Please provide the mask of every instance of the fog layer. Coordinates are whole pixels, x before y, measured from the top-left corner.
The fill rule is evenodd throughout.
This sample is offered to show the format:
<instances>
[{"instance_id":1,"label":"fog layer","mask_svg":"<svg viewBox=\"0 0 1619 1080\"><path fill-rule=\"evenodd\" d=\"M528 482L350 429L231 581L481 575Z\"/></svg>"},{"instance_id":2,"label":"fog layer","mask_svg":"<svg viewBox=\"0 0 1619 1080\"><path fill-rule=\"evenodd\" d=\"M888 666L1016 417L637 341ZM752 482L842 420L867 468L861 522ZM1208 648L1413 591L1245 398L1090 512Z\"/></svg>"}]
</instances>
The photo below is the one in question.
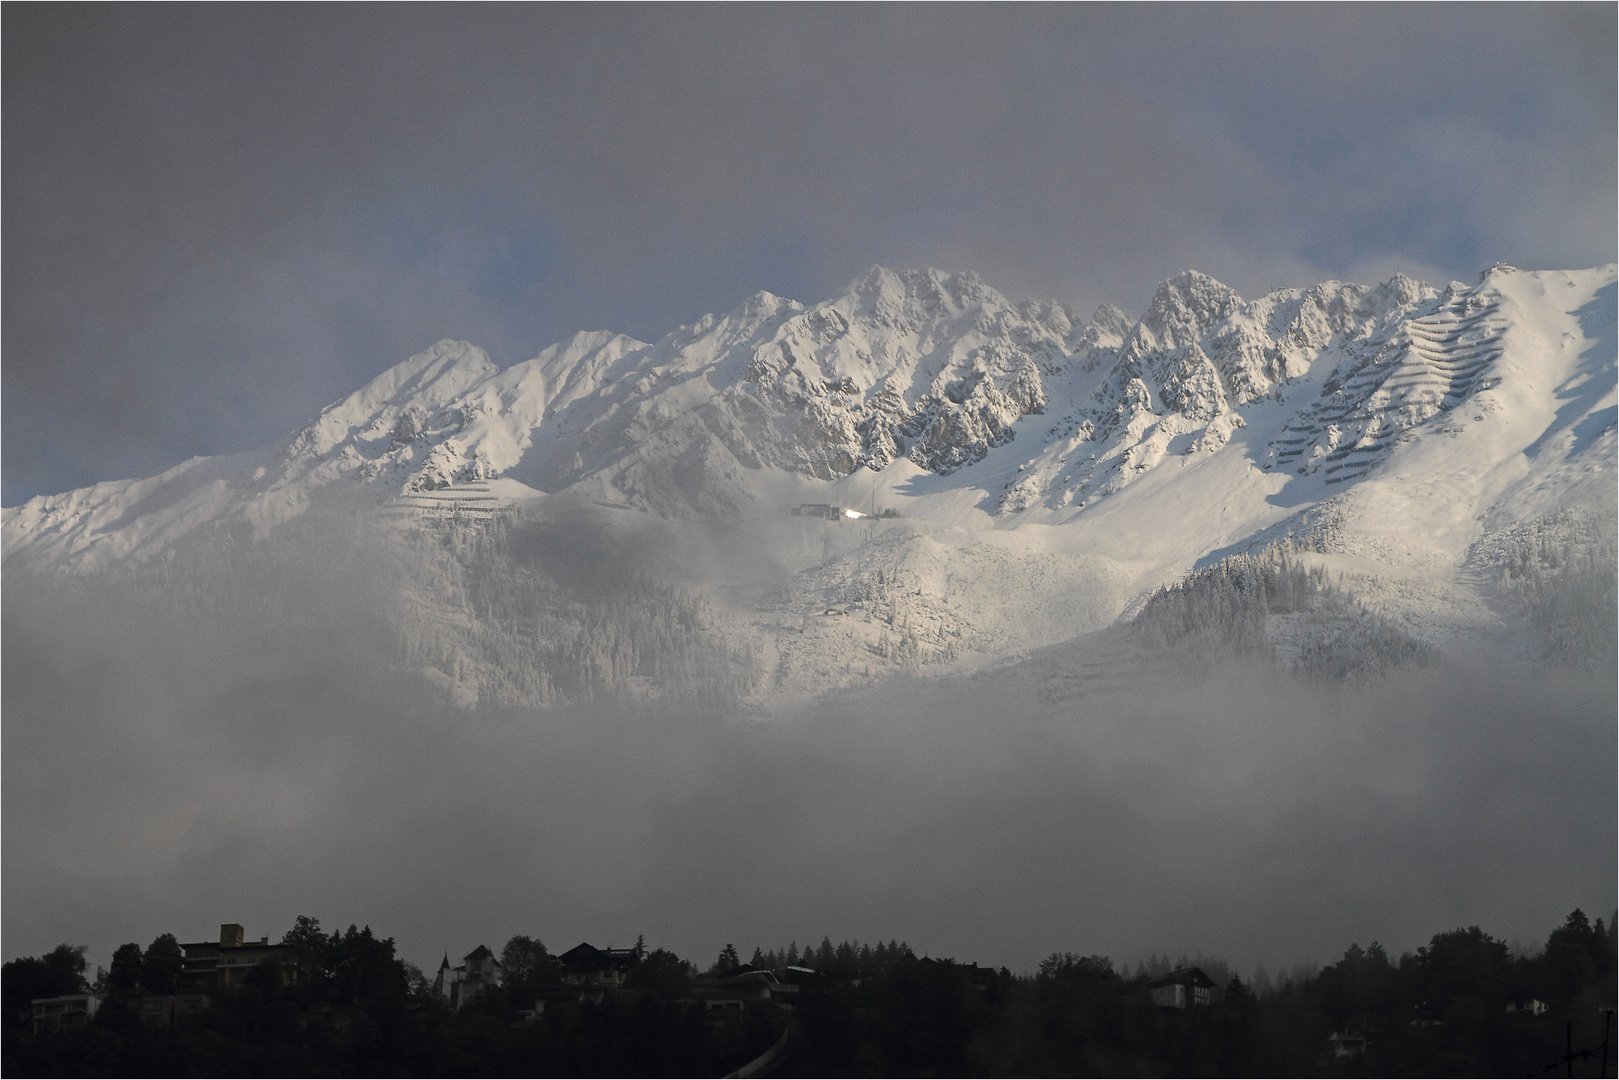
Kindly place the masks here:
<instances>
[{"instance_id":1,"label":"fog layer","mask_svg":"<svg viewBox=\"0 0 1619 1080\"><path fill-rule=\"evenodd\" d=\"M648 941L707 963L727 941L740 949L839 938L907 940L917 951L1026 970L1053 949L1103 953L1120 960L1201 950L1246 966L1332 959L1353 941L1406 949L1451 926L1476 923L1498 936L1536 942L1575 905L1604 914L1615 907L1615 690L1611 679L1435 667L1360 686L1297 681L1258 661L1140 652L1104 631L977 677L911 677L793 707L685 709L651 703L538 710L454 709L421 677L400 669L386 614L400 583L352 550L268 566L238 594L187 605L182 580L67 587L12 578L4 595L4 931L8 957L79 942L104 960L119 942L207 938L225 921L277 938L302 913L331 925L370 924L421 966L524 932L555 948Z\"/></svg>"}]
</instances>

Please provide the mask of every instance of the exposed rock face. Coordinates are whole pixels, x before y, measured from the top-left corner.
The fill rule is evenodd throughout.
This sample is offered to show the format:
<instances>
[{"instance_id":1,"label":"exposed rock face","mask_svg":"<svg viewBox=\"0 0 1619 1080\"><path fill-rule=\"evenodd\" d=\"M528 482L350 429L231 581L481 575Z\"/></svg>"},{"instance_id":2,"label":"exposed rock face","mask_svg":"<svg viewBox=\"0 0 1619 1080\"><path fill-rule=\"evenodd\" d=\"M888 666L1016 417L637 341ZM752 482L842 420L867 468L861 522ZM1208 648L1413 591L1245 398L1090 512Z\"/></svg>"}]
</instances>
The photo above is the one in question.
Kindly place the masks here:
<instances>
[{"instance_id":1,"label":"exposed rock face","mask_svg":"<svg viewBox=\"0 0 1619 1080\"><path fill-rule=\"evenodd\" d=\"M1003 513L1019 512L1042 502L1051 507L1071 505L1118 491L1162 461L1173 442L1191 454L1216 452L1244 425L1243 409L1262 401L1285 399L1292 384L1326 364L1349 358L1351 370L1392 372L1390 349L1404 349L1401 327L1441 303L1435 290L1401 276L1374 288L1328 281L1305 290L1284 290L1250 303L1208 275L1188 271L1161 284L1143 318L1120 333L1116 309L1104 309L1079 336L1088 361L1112 359L1090 402L1059 422L1050 434L1066 442L1051 461L1008 484L997 505ZM1357 415L1354 442L1382 447L1378 434L1421 420L1420 409L1396 424L1370 396L1382 380L1369 374L1334 401L1334 408L1301 411L1298 429L1283 436L1319 447L1310 462L1332 457L1346 433L1321 422ZM1297 456L1273 446L1268 463ZM1343 386L1348 370L1333 386Z\"/></svg>"},{"instance_id":2,"label":"exposed rock face","mask_svg":"<svg viewBox=\"0 0 1619 1080\"><path fill-rule=\"evenodd\" d=\"M1076 340L1085 370L1092 371L1105 364L1110 365L1117 359L1119 351L1134 325L1133 321L1119 308L1110 304L1104 304L1097 309L1090 322L1076 334Z\"/></svg>"},{"instance_id":3,"label":"exposed rock face","mask_svg":"<svg viewBox=\"0 0 1619 1080\"><path fill-rule=\"evenodd\" d=\"M1438 298L1411 304L1413 317L1383 333L1358 336L1349 341L1322 388L1320 398L1300 409L1269 448L1262 464L1267 468L1291 468L1302 475L1323 471L1328 485L1358 478L1386 455L1401 434L1493 386L1499 381L1491 371L1502 353L1505 322L1493 297L1454 285ZM1386 295L1411 295L1404 281L1395 281ZM1493 412L1494 405L1480 402L1478 409Z\"/></svg>"},{"instance_id":4,"label":"exposed rock face","mask_svg":"<svg viewBox=\"0 0 1619 1080\"><path fill-rule=\"evenodd\" d=\"M1372 288L1332 281L1247 302L1215 279L1190 270L1160 284L1140 320L1106 304L1083 324L1061 303L1009 301L973 275L877 268L811 308L762 291L724 316L709 315L651 344L608 332L583 332L503 371L467 342L444 341L388 370L274 447L229 458L195 459L154 478L106 483L6 510L7 554L92 569L155 553L199 529L246 524L257 536L328 495L415 506L525 498L566 489L666 517L746 517L776 506L778 472L831 482L863 468L881 472L900 459L940 477L975 466L964 483L980 510L1065 520L1167 463L1219 452L1247 427L1241 452L1251 468L1339 483L1361 476L1388 455L1401 434L1467 401L1470 417L1490 413L1508 316L1498 309L1505 269L1443 293L1401 276ZM1017 440L1026 448L977 469L991 453Z\"/></svg>"},{"instance_id":5,"label":"exposed rock face","mask_svg":"<svg viewBox=\"0 0 1619 1080\"><path fill-rule=\"evenodd\" d=\"M1047 401L1043 379L1062 370L1072 360L1074 327L1071 311L1059 305L1027 303L1016 308L972 274L946 275L933 270L903 274L875 267L830 302L790 315L769 336L754 343L744 369L745 387L732 387L720 396L756 457L824 479L845 475L861 466L880 470L902 455L941 475L973 462L1012 438L1012 425L1023 416L1042 412ZM751 424L743 397L751 398L771 413L795 418L791 426Z\"/></svg>"}]
</instances>

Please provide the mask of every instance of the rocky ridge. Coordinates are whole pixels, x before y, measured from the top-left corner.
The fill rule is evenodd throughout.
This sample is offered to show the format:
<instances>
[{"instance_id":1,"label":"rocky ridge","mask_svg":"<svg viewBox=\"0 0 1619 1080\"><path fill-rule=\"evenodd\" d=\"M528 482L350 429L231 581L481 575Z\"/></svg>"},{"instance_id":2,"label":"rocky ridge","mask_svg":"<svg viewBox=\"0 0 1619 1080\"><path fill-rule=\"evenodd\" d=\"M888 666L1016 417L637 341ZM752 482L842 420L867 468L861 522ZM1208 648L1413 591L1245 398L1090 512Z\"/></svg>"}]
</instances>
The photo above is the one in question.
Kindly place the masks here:
<instances>
[{"instance_id":1,"label":"rocky ridge","mask_svg":"<svg viewBox=\"0 0 1619 1080\"><path fill-rule=\"evenodd\" d=\"M147 558L196 533L248 527L258 537L330 496L403 511L485 509L564 490L670 519L732 519L780 513L783 494L862 475L954 477L994 522L1066 522L1171 462L1217 456L1257 415L1269 418L1240 451L1262 473L1322 477L1326 485L1366 476L1405 434L1466 402L1478 416L1490 412L1506 324L1497 287L1512 271L1498 267L1472 287L1454 283L1443 292L1401 276L1374 287L1331 281L1247 301L1211 277L1190 270L1162 283L1138 320L1107 304L1084 323L1059 302L1009 301L974 275L874 267L830 300L811 306L759 292L726 316L707 315L651 344L608 332L581 332L504 371L470 342L444 341L389 369L272 448L231 457L194 459L154 478L109 482L4 510L5 560L87 571Z\"/></svg>"},{"instance_id":2,"label":"rocky ridge","mask_svg":"<svg viewBox=\"0 0 1619 1080\"><path fill-rule=\"evenodd\" d=\"M1218 452L1245 423L1244 408L1261 402L1286 400L1298 382L1326 363L1375 357L1393 339L1406 340L1400 328L1439 302L1437 291L1401 275L1374 288L1329 281L1304 290L1283 290L1250 303L1208 275L1188 271L1161 284L1144 316L1126 329L1114 311L1101 311L1085 332L1111 364L1091 400L1066 416L1047 433L1055 447L1036 468L1008 484L997 505L1002 513L1017 513L1044 501L1053 509L1089 502L1117 491L1165 460L1172 446L1189 455ZM1392 426L1382 410L1366 406L1383 381L1363 379L1345 391L1341 377L1333 388L1345 413L1362 409L1362 429L1376 433ZM1323 433L1322 409L1311 406L1285 446ZM1269 459L1286 460L1276 448ZM1404 425L1423 420L1411 414Z\"/></svg>"}]
</instances>

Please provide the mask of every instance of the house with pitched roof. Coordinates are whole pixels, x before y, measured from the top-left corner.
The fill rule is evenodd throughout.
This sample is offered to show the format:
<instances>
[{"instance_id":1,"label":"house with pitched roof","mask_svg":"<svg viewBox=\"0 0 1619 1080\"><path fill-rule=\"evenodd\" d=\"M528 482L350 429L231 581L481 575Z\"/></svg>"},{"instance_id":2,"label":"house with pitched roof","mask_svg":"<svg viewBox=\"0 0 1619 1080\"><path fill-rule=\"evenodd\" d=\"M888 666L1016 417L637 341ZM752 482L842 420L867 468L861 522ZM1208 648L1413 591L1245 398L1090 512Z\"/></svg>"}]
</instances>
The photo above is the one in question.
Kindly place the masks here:
<instances>
[{"instance_id":1,"label":"house with pitched roof","mask_svg":"<svg viewBox=\"0 0 1619 1080\"><path fill-rule=\"evenodd\" d=\"M1148 989L1154 1004L1162 1008L1182 1009L1207 1006L1211 1004L1218 989L1215 983L1201 968L1194 966L1176 970L1149 983Z\"/></svg>"},{"instance_id":2,"label":"house with pitched roof","mask_svg":"<svg viewBox=\"0 0 1619 1080\"><path fill-rule=\"evenodd\" d=\"M455 1008L459 1008L471 1002L486 989L498 986L501 980L501 963L487 947L482 944L465 956L461 964L453 967L449 963L446 951L433 984L434 994Z\"/></svg>"},{"instance_id":3,"label":"house with pitched roof","mask_svg":"<svg viewBox=\"0 0 1619 1080\"><path fill-rule=\"evenodd\" d=\"M557 957L562 969L564 984L577 989L581 999L600 1000L607 991L621 988L637 957L636 949L598 949L585 942Z\"/></svg>"}]
</instances>

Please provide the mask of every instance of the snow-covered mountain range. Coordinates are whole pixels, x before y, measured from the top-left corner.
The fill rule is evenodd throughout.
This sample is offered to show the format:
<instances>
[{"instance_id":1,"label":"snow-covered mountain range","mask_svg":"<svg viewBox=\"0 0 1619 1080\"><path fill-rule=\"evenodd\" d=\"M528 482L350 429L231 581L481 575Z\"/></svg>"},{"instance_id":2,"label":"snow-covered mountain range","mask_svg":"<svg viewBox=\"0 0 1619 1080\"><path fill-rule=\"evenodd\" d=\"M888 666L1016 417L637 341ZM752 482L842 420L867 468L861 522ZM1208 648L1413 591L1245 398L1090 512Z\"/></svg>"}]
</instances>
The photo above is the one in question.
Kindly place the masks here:
<instances>
[{"instance_id":1,"label":"snow-covered mountain range","mask_svg":"<svg viewBox=\"0 0 1619 1080\"><path fill-rule=\"evenodd\" d=\"M1489 552L1543 520L1612 521L1616 479L1615 266L1564 272L1486 271L1476 284L1434 288L1401 276L1372 287L1332 281L1250 300L1192 270L1162 283L1138 320L1109 304L1084 321L1062 303L1008 300L974 275L870 269L830 300L809 306L760 292L726 316L707 316L651 344L608 332L583 332L503 371L472 343L445 340L386 371L270 448L187 462L152 478L112 481L3 509L4 566L92 575L221 537L262 539L319 504L408 526L507 514L543 518L552 499L605 508L624 531L730 538L770 557L680 561L664 574L716 590L739 627L772 642L774 671L844 672L882 652L873 636L893 628L896 605L930 657L1000 656L1096 629L1197 565L1285 540L1352 583L1366 604L1437 644L1508 633ZM790 507L812 502L899 513L861 524L789 517ZM807 648L803 620L834 609L843 620L825 648Z\"/></svg>"}]
</instances>

